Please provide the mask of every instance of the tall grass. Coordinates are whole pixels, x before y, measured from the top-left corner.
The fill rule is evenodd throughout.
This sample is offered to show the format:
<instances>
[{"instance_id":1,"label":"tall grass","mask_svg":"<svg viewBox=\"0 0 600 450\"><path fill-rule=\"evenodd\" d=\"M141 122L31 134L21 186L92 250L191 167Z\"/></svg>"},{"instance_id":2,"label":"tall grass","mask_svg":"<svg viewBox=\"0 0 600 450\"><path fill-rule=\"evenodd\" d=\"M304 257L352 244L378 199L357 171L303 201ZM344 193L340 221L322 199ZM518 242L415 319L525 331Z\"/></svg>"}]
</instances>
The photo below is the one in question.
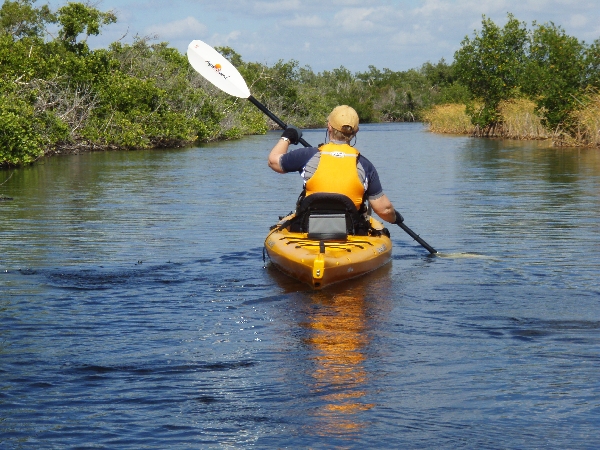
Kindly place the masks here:
<instances>
[{"instance_id":1,"label":"tall grass","mask_svg":"<svg viewBox=\"0 0 600 450\"><path fill-rule=\"evenodd\" d=\"M468 134L476 136L499 137L511 139L552 139L554 145L569 146L595 146L600 147L600 93L595 93L586 97L585 101L581 103L581 108L570 114L574 125L569 133L565 130L557 130L553 132L544 127L543 122L544 117L536 109L536 102L526 99L511 99L500 103L498 109L499 123L491 129L480 130L472 124L469 116L466 112L466 106L462 104L453 104L437 105L426 111L423 116L425 123L429 124L430 131L439 133L458 134Z\"/></svg>"},{"instance_id":2,"label":"tall grass","mask_svg":"<svg viewBox=\"0 0 600 450\"><path fill-rule=\"evenodd\" d=\"M575 122L575 139L580 145L591 146L600 146L600 94L595 94L587 98L587 102L582 105L582 108L573 112L572 116Z\"/></svg>"},{"instance_id":3,"label":"tall grass","mask_svg":"<svg viewBox=\"0 0 600 450\"><path fill-rule=\"evenodd\" d=\"M511 139L546 139L552 136L545 128L542 123L543 117L536 113L536 103L527 99L522 98L520 99L512 99L500 102L498 109L501 120L501 127L500 136Z\"/></svg>"},{"instance_id":4,"label":"tall grass","mask_svg":"<svg viewBox=\"0 0 600 450\"><path fill-rule=\"evenodd\" d=\"M429 123L430 131L439 133L458 134L472 134L475 128L466 112L466 105L462 104L446 104L442 105L436 105L425 112L423 118L425 123Z\"/></svg>"},{"instance_id":5,"label":"tall grass","mask_svg":"<svg viewBox=\"0 0 600 450\"><path fill-rule=\"evenodd\" d=\"M551 137L551 133L542 124L543 118L535 110L536 106L535 102L525 99L512 99L499 103L498 112L500 120L498 124L482 130L473 125L469 116L466 111L466 106L462 104L450 104L434 106L424 114L424 121L428 123L432 132L456 134L469 134L477 136L496 137L501 137L513 139L546 139Z\"/></svg>"}]
</instances>

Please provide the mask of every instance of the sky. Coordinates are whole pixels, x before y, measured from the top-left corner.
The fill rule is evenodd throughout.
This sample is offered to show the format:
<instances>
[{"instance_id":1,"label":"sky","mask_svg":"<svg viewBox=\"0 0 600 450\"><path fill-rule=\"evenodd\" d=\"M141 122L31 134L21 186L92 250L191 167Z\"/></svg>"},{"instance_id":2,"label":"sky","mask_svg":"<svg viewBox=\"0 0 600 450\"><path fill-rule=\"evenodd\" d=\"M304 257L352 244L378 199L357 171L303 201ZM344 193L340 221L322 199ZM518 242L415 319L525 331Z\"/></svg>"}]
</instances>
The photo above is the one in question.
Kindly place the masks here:
<instances>
[{"instance_id":1,"label":"sky","mask_svg":"<svg viewBox=\"0 0 600 450\"><path fill-rule=\"evenodd\" d=\"M450 63L465 36L472 38L476 30L480 30L483 14L501 27L506 23L508 12L531 28L534 21L540 24L551 22L562 27L567 34L589 43L600 38L600 1L594 0L286 0L275 1L259 0L90 0L90 4L103 11L113 10L119 21L104 28L101 35L88 41L93 48L106 47L117 39L129 44L136 36L151 37L157 42L167 42L184 53L192 40L199 39L213 46L229 46L239 53L244 61L271 65L280 60L295 60L317 72L344 67L353 72L367 71L370 67L402 71L418 67L427 62L436 63L443 58ZM38 0L38 5L48 3L55 9L67 2Z\"/></svg>"}]
</instances>

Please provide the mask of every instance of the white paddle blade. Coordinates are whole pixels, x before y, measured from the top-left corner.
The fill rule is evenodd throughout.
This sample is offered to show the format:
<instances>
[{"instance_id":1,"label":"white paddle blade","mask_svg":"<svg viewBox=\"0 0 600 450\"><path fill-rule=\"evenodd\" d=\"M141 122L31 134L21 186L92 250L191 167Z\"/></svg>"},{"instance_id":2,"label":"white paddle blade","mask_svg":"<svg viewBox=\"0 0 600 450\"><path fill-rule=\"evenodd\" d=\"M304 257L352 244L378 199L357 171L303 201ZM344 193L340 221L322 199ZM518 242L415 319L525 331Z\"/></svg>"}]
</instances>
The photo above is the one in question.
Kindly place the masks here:
<instances>
[{"instance_id":1,"label":"white paddle blade","mask_svg":"<svg viewBox=\"0 0 600 450\"><path fill-rule=\"evenodd\" d=\"M236 68L224 57L213 48L202 41L198 40L194 40L189 44L187 53L188 59L193 68L205 78L221 90L233 96L241 98L249 98L250 92L245 81Z\"/></svg>"}]
</instances>

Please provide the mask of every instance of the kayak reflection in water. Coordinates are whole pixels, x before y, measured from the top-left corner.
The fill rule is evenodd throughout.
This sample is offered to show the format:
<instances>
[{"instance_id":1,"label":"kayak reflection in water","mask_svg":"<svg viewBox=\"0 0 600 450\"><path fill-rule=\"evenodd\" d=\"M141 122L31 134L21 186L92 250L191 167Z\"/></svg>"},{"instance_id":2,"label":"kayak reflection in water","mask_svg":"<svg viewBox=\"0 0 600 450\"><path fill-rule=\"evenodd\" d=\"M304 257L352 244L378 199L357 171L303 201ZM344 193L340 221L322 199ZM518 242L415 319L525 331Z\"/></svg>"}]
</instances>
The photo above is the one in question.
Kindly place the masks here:
<instances>
[{"instance_id":1,"label":"kayak reflection in water","mask_svg":"<svg viewBox=\"0 0 600 450\"><path fill-rule=\"evenodd\" d=\"M341 105L333 109L328 118L326 142L317 148L307 147L288 152L290 144L297 145L302 135L300 130L292 126L287 127L269 154L268 163L269 167L278 173L299 172L304 181L304 190L301 199L315 193L332 193L344 195L351 199L359 212L367 212L366 201L377 215L385 221L397 224L403 221L401 214L397 212L388 197L384 194L377 171L371 162L357 151L351 144L359 130L359 116L351 106Z\"/></svg>"},{"instance_id":2,"label":"kayak reflection in water","mask_svg":"<svg viewBox=\"0 0 600 450\"><path fill-rule=\"evenodd\" d=\"M366 358L365 350L369 340L367 325L365 300L363 292L359 289L332 295L316 295L312 300L320 307L312 309L306 321L300 325L310 333L303 340L311 350L313 363L311 375L314 381L312 392L321 402L313 413L318 420L314 430L320 436L344 436L365 428L364 417L359 414L370 409L375 405L364 401L367 391L369 375L364 366Z\"/></svg>"}]
</instances>

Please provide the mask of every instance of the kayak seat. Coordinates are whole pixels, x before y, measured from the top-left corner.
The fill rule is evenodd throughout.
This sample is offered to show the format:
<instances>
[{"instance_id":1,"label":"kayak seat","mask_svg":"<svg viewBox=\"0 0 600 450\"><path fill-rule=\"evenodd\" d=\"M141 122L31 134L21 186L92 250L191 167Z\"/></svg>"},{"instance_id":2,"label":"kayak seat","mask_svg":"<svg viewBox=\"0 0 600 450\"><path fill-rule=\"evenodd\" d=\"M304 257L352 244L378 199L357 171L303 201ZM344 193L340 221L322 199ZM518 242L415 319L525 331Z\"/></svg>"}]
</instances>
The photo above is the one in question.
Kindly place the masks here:
<instances>
[{"instance_id":1,"label":"kayak seat","mask_svg":"<svg viewBox=\"0 0 600 450\"><path fill-rule=\"evenodd\" d=\"M353 202L346 195L330 193L315 193L300 199L297 206L295 216L290 223L290 232L308 232L308 238L318 240L341 240L346 239L348 235L367 235L369 228L366 218L357 209Z\"/></svg>"}]
</instances>

